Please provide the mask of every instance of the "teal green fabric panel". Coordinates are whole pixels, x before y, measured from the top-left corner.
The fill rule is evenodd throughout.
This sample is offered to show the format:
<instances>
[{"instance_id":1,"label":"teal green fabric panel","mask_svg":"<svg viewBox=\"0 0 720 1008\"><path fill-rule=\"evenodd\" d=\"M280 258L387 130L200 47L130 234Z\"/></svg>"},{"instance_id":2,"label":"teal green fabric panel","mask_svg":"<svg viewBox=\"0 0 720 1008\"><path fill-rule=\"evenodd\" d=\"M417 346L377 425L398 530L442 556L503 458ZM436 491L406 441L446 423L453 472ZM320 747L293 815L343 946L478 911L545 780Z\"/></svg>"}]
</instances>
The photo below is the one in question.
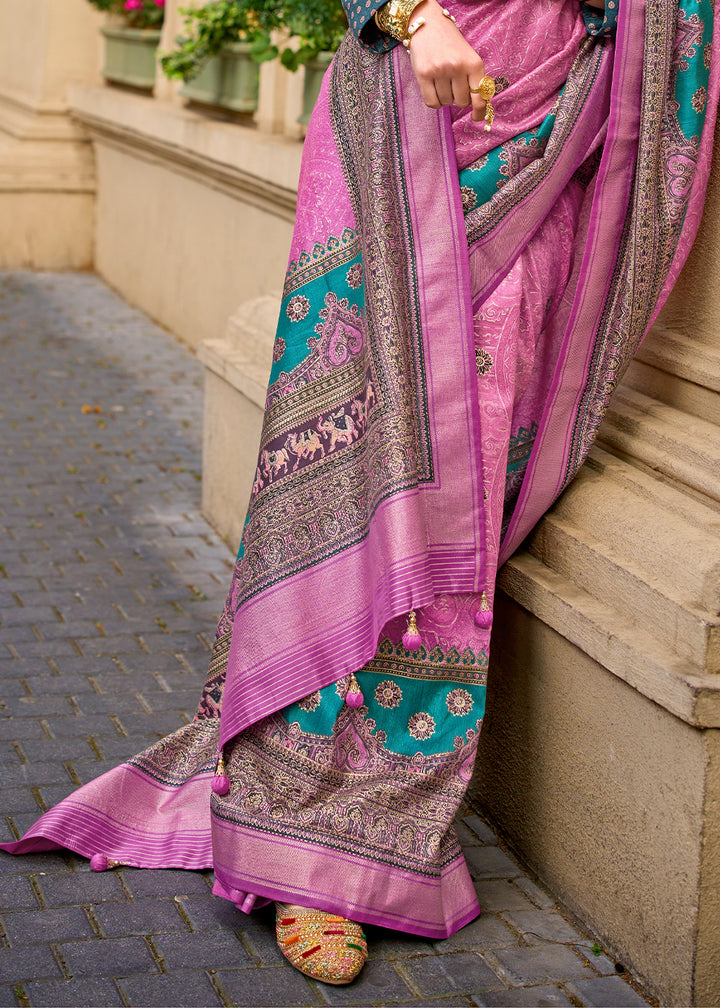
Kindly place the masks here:
<instances>
[{"instance_id":1,"label":"teal green fabric panel","mask_svg":"<svg viewBox=\"0 0 720 1008\"><path fill-rule=\"evenodd\" d=\"M342 0L343 5L351 31L366 47L378 52L386 51L398 44L397 40L380 31L375 24L373 14L384 4L386 0Z\"/></svg>"},{"instance_id":2,"label":"teal green fabric panel","mask_svg":"<svg viewBox=\"0 0 720 1008\"><path fill-rule=\"evenodd\" d=\"M700 136L704 125L710 62L710 46L713 30L713 10L709 0L680 0L678 9L679 39L680 44L678 54L680 58L675 85L675 98L678 104L677 119L684 138L689 140Z\"/></svg>"},{"instance_id":3,"label":"teal green fabric panel","mask_svg":"<svg viewBox=\"0 0 720 1008\"><path fill-rule=\"evenodd\" d=\"M513 153L521 148L523 152L522 166L533 160L542 157L556 119L555 112L550 112L535 130L525 131L493 150L476 162L461 171L459 176L463 208L465 215L478 206L488 202L497 191L515 173L512 165L518 162Z\"/></svg>"},{"instance_id":4,"label":"teal green fabric panel","mask_svg":"<svg viewBox=\"0 0 720 1008\"><path fill-rule=\"evenodd\" d=\"M428 755L450 752L469 741L477 731L485 711L486 685L460 684L446 680L409 678L397 674L391 675L363 670L356 675L374 737L391 751L411 756L417 753ZM283 711L283 715L289 723L297 722L303 732L330 737L344 701L346 680L342 680L314 693Z\"/></svg>"},{"instance_id":5,"label":"teal green fabric panel","mask_svg":"<svg viewBox=\"0 0 720 1008\"><path fill-rule=\"evenodd\" d=\"M285 295L281 303L280 318L273 353L273 362L269 380L271 387L282 372L289 373L307 357L310 349L308 341L316 339L318 320L325 305L326 294L331 293L341 301L346 298L349 305L356 305L362 312L365 292L361 257L358 253L353 259L343 261L338 265L305 282ZM333 248L333 242L340 243L339 239L330 238L326 246L317 246L317 257L326 261Z\"/></svg>"}]
</instances>

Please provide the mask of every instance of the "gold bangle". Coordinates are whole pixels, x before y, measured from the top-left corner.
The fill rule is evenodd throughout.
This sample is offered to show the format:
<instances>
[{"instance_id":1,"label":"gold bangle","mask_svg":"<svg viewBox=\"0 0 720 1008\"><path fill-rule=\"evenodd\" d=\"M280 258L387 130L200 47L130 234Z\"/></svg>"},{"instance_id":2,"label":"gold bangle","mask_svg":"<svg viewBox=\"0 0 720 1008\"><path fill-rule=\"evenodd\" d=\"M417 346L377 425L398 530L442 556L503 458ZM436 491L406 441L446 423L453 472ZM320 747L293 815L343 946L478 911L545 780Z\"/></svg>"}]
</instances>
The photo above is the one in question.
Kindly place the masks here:
<instances>
[{"instance_id":1,"label":"gold bangle","mask_svg":"<svg viewBox=\"0 0 720 1008\"><path fill-rule=\"evenodd\" d=\"M413 11L421 0L389 0L373 14L375 21L379 29L402 42L408 38L408 28Z\"/></svg>"},{"instance_id":2,"label":"gold bangle","mask_svg":"<svg viewBox=\"0 0 720 1008\"><path fill-rule=\"evenodd\" d=\"M408 25L406 38L402 40L402 45L409 51L412 39L418 30L426 24L426 19L421 16Z\"/></svg>"}]
</instances>

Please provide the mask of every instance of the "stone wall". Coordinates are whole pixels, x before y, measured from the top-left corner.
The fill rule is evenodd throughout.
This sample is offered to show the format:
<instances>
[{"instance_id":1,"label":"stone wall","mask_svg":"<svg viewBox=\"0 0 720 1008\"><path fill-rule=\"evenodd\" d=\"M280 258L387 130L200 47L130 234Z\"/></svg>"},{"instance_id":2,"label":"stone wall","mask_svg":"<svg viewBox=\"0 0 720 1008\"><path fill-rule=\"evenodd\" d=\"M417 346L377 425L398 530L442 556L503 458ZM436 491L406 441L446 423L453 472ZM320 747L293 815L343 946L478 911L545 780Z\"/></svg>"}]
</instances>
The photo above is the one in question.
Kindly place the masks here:
<instances>
[{"instance_id":1,"label":"stone wall","mask_svg":"<svg viewBox=\"0 0 720 1008\"><path fill-rule=\"evenodd\" d=\"M112 286L191 346L224 335L227 321L239 304L281 284L292 231L301 149L299 142L208 117L191 109L110 88L77 87L71 90L74 115L94 141L97 170L97 194L95 226L95 268Z\"/></svg>"},{"instance_id":2,"label":"stone wall","mask_svg":"<svg viewBox=\"0 0 720 1008\"><path fill-rule=\"evenodd\" d=\"M227 320L239 304L279 286L291 236L304 128L297 121L301 111L304 71L292 75L277 63L263 65L258 109L254 116L234 117L190 104L180 93L180 83L166 80L158 65L153 93L142 94L103 82L102 18L86 0L0 0L0 257L0 266L61 269L94 267L120 293L192 346L223 334ZM160 50L169 49L182 24L178 0L168 0Z\"/></svg>"},{"instance_id":3,"label":"stone wall","mask_svg":"<svg viewBox=\"0 0 720 1008\"><path fill-rule=\"evenodd\" d=\"M85 0L0 0L0 213L0 267L63 268L89 268L93 261L94 173L92 151L87 136L68 116L67 90L70 83L99 83L100 18Z\"/></svg>"}]
</instances>

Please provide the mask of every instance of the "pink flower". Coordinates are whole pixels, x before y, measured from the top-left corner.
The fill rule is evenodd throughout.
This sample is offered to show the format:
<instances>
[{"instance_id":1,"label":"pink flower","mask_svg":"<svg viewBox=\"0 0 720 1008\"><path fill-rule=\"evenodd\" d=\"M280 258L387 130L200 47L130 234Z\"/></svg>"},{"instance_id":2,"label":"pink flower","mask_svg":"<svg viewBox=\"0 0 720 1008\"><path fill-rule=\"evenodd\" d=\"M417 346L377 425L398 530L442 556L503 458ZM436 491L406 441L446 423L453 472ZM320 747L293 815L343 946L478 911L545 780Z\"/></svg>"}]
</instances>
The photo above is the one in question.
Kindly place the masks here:
<instances>
[{"instance_id":1,"label":"pink flower","mask_svg":"<svg viewBox=\"0 0 720 1008\"><path fill-rule=\"evenodd\" d=\"M165 3L165 0L154 0L156 6L160 7L164 7Z\"/></svg>"},{"instance_id":2,"label":"pink flower","mask_svg":"<svg viewBox=\"0 0 720 1008\"><path fill-rule=\"evenodd\" d=\"M143 10L143 0L125 0L124 5L124 10L128 11L139 10Z\"/></svg>"}]
</instances>

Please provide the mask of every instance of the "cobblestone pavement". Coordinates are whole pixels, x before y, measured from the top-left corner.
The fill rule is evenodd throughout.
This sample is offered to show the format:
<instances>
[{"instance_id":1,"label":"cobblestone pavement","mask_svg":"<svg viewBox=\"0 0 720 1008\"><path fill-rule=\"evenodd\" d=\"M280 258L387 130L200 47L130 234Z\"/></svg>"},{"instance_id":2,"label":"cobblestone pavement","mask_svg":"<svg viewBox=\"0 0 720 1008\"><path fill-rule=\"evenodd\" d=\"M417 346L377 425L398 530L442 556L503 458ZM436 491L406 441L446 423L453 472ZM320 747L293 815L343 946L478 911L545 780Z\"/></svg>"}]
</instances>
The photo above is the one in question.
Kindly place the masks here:
<instances>
[{"instance_id":1,"label":"cobblestone pavement","mask_svg":"<svg viewBox=\"0 0 720 1008\"><path fill-rule=\"evenodd\" d=\"M201 368L192 355L91 276L0 272L0 361L2 366L0 496L0 749L2 800L0 839L12 840L68 792L192 718L231 567L231 553L200 515ZM58 1006L517 1005L646 1005L605 954L593 954L593 940L578 930L503 850L487 824L469 813L458 826L485 913L451 939L437 943L370 928L372 961L349 989L312 983L283 963L267 911L248 917L210 893L211 873L126 869L93 874L85 860L63 852L14 858L0 853L0 1005Z\"/></svg>"}]
</instances>

